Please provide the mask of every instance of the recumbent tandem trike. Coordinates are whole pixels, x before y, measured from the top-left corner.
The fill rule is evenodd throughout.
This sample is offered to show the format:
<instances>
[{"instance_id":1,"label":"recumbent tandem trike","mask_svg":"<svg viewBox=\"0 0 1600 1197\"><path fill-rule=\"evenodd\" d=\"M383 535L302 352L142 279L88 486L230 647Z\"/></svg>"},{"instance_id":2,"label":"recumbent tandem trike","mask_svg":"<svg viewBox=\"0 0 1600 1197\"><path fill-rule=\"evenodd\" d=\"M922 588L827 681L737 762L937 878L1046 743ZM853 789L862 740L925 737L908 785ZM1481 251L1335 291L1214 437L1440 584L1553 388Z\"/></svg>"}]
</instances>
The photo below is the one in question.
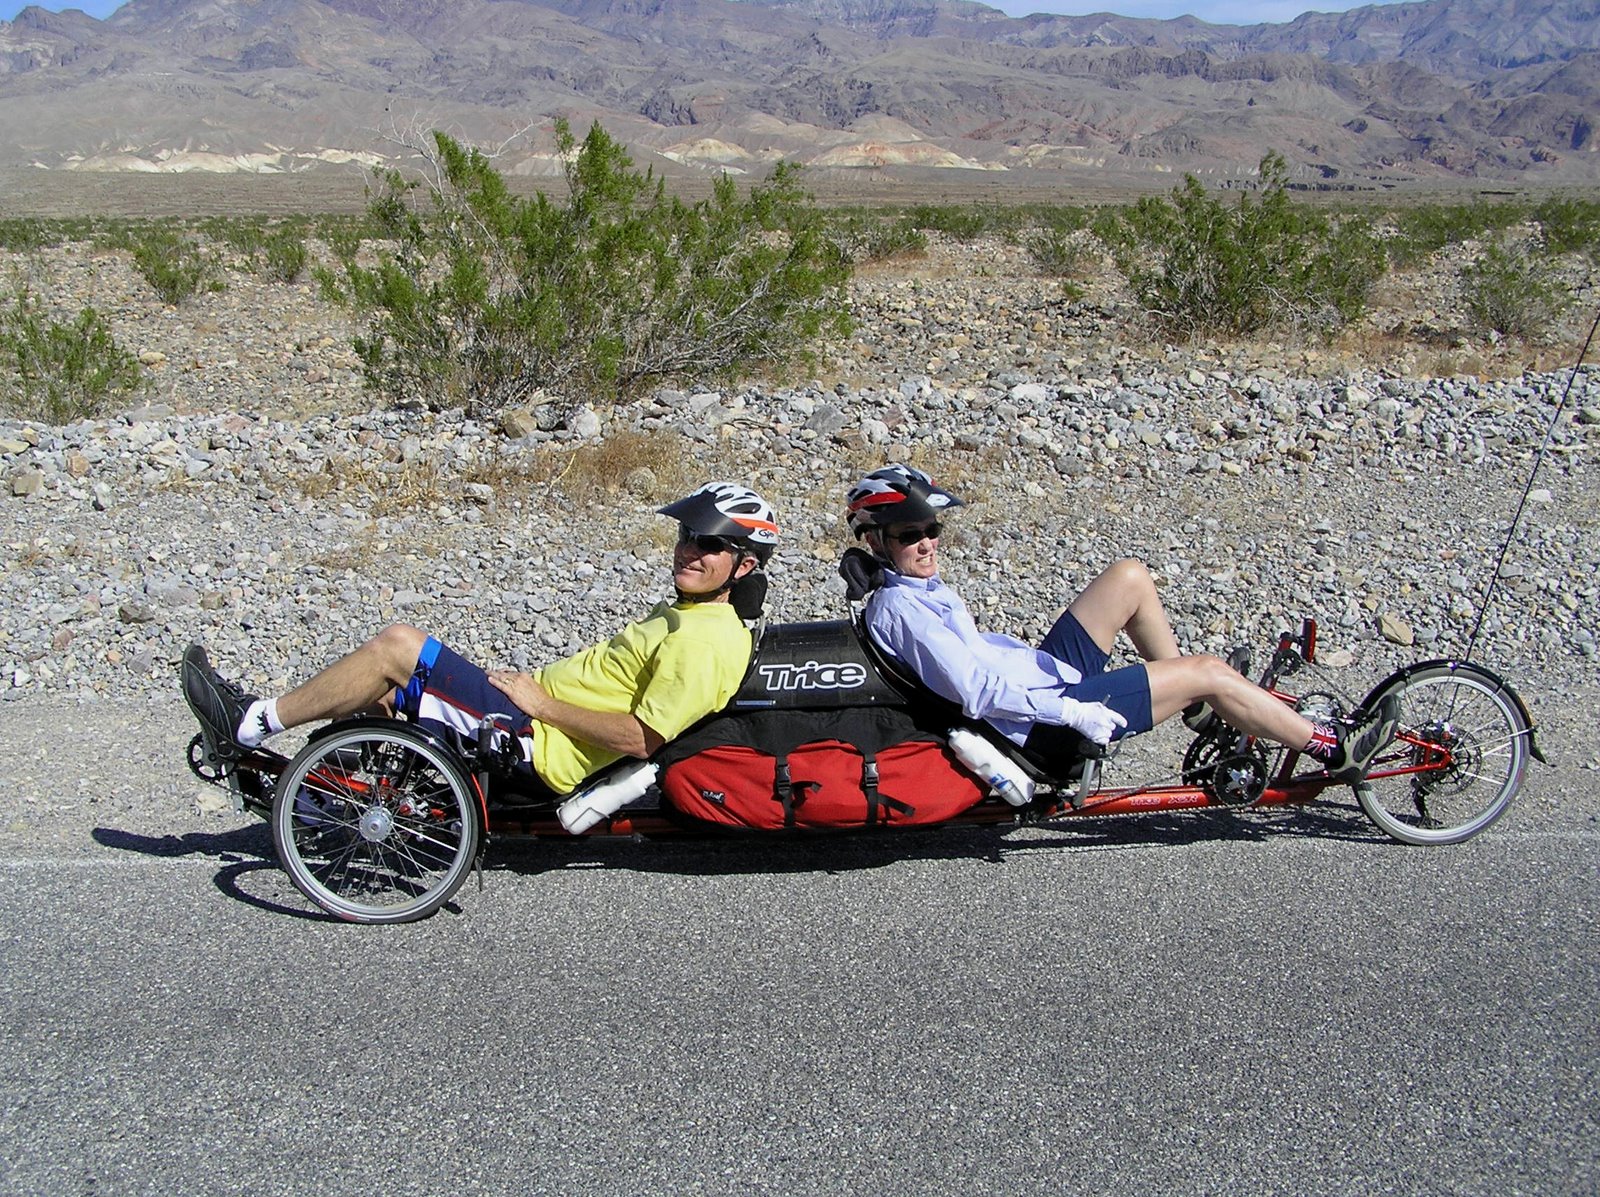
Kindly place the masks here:
<instances>
[{"instance_id":1,"label":"recumbent tandem trike","mask_svg":"<svg viewBox=\"0 0 1600 1197\"><path fill-rule=\"evenodd\" d=\"M1308 803L1337 783L1311 759L1214 723L1191 738L1176 770L1160 782L1116 783L1118 744L1107 751L1087 742L1066 774L1052 775L1020 750L905 675L869 641L857 609L849 619L764 626L742 686L728 705L644 762L624 759L590 780L575 801L607 788L628 798L604 803L581 834L638 837L724 832L777 833L880 831L937 824L1010 825L1100 816ZM571 836L554 799L530 797L489 719L475 739L442 728L378 717L355 717L321 726L292 759L262 746L225 760L211 757L198 734L189 745L189 767L204 781L231 788L240 806L269 820L280 864L306 898L336 917L362 923L401 923L430 915L453 896L496 838ZM1444 659L1422 661L1394 672L1355 705L1326 689L1285 690L1283 683L1316 662L1316 624L1308 619L1297 633L1282 633L1258 681L1284 703L1313 716L1339 715L1397 693L1402 709L1399 733L1354 789L1360 807L1380 830L1409 845L1445 845L1467 840L1500 818L1518 792L1530 757L1543 761L1526 705L1506 682L1478 664Z\"/></svg>"}]
</instances>

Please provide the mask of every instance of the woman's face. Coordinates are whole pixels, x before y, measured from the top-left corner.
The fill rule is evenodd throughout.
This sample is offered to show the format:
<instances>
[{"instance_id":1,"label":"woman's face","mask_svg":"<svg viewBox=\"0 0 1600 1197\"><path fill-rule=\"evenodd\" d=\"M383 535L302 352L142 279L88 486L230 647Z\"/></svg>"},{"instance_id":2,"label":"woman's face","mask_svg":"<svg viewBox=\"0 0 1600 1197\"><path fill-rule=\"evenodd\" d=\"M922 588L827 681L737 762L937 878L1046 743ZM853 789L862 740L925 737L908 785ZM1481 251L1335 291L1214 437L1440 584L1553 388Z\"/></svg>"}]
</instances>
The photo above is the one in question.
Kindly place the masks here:
<instances>
[{"instance_id":1,"label":"woman's face","mask_svg":"<svg viewBox=\"0 0 1600 1197\"><path fill-rule=\"evenodd\" d=\"M938 569L937 555L940 527L937 522L901 523L891 525L878 534L883 554L895 570L905 576L925 579L935 577Z\"/></svg>"}]
</instances>

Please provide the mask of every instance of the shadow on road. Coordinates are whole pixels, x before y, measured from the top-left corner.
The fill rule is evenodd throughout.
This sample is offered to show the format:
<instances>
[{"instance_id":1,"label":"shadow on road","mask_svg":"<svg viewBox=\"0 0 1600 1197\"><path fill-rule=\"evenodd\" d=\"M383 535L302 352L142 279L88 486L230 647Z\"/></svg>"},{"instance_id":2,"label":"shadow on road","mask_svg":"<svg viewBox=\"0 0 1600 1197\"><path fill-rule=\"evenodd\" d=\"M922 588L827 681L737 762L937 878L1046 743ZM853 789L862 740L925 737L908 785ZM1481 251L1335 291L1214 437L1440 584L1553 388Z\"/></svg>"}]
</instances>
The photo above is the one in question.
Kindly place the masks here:
<instances>
[{"instance_id":1,"label":"shadow on road","mask_svg":"<svg viewBox=\"0 0 1600 1197\"><path fill-rule=\"evenodd\" d=\"M531 874L570 868L601 868L695 876L752 873L837 873L878 868L909 860L984 859L997 863L1017 854L1170 848L1215 841L1263 842L1285 836L1356 841L1382 839L1354 806L1323 804L1309 808L1238 812L1212 809L1180 814L1065 818L1020 829L1012 826L954 825L878 832L804 833L687 833L682 837L635 840L607 837L497 840L486 867Z\"/></svg>"},{"instance_id":2,"label":"shadow on road","mask_svg":"<svg viewBox=\"0 0 1600 1197\"><path fill-rule=\"evenodd\" d=\"M261 873L260 880L288 883L278 865L270 832L264 821L221 833L192 832L182 835L151 836L104 827L95 828L91 834L95 842L107 847L159 858L210 857L224 863L212 880L220 892L234 900L274 914L315 921L339 922L331 915L302 904L297 894L292 905L255 892L245 880Z\"/></svg>"},{"instance_id":3,"label":"shadow on road","mask_svg":"<svg viewBox=\"0 0 1600 1197\"><path fill-rule=\"evenodd\" d=\"M1364 841L1383 840L1353 805L1322 803L1312 807L1235 811L1211 809L1177 814L1067 818L1025 827L952 825L878 832L802 833L685 833L671 837L496 838L485 860L486 869L529 875L567 869L598 869L697 876L824 873L835 874L883 868L903 861L982 860L998 863L1020 854L1169 849L1210 842L1264 842L1283 837ZM223 864L213 882L229 898L271 913L321 921L339 921L309 907L296 894L286 903L257 890L253 881L270 881L280 893L290 884L279 868L269 829L263 821L224 832L153 836L106 827L94 828L92 838L102 846L157 858L209 857Z\"/></svg>"}]
</instances>

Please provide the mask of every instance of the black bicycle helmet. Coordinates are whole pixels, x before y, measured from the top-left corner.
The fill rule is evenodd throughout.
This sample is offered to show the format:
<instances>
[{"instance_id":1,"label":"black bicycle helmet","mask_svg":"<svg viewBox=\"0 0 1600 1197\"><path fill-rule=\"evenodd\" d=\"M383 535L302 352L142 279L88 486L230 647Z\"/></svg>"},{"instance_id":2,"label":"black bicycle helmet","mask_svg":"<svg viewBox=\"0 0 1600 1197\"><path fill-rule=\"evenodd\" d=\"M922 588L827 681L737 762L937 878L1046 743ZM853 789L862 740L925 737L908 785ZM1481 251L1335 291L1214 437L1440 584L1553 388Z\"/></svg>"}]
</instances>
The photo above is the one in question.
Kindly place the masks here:
<instances>
[{"instance_id":1,"label":"black bicycle helmet","mask_svg":"<svg viewBox=\"0 0 1600 1197\"><path fill-rule=\"evenodd\" d=\"M916 468L898 464L892 464L872 472L852 486L847 496L847 520L852 531L858 539L869 530L902 523L925 523L937 520L943 512L965 505L959 498L933 483L929 476Z\"/></svg>"},{"instance_id":2,"label":"black bicycle helmet","mask_svg":"<svg viewBox=\"0 0 1600 1197\"><path fill-rule=\"evenodd\" d=\"M725 481L714 481L700 487L689 495L659 509L660 514L676 519L691 533L724 537L732 541L761 565L765 565L778 543L780 532L773 508L751 488Z\"/></svg>"}]
</instances>

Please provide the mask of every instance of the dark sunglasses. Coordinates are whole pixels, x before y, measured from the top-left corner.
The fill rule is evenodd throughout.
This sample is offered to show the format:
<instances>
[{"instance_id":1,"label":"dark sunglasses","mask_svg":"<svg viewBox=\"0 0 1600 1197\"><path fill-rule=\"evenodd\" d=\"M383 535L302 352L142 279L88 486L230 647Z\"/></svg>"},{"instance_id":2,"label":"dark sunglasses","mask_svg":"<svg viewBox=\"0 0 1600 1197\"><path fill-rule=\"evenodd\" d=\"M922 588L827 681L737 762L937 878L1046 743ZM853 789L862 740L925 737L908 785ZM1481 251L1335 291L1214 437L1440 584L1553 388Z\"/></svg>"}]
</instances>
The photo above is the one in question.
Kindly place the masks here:
<instances>
[{"instance_id":1,"label":"dark sunglasses","mask_svg":"<svg viewBox=\"0 0 1600 1197\"><path fill-rule=\"evenodd\" d=\"M707 534L698 534L685 525L680 525L679 544L693 543L701 553L714 554L733 551L737 548L735 542L725 537Z\"/></svg>"},{"instance_id":2,"label":"dark sunglasses","mask_svg":"<svg viewBox=\"0 0 1600 1197\"><path fill-rule=\"evenodd\" d=\"M910 546L920 543L924 538L931 539L938 539L942 531L942 524L936 521L921 528L911 529L887 533L888 538L903 546Z\"/></svg>"}]
</instances>

